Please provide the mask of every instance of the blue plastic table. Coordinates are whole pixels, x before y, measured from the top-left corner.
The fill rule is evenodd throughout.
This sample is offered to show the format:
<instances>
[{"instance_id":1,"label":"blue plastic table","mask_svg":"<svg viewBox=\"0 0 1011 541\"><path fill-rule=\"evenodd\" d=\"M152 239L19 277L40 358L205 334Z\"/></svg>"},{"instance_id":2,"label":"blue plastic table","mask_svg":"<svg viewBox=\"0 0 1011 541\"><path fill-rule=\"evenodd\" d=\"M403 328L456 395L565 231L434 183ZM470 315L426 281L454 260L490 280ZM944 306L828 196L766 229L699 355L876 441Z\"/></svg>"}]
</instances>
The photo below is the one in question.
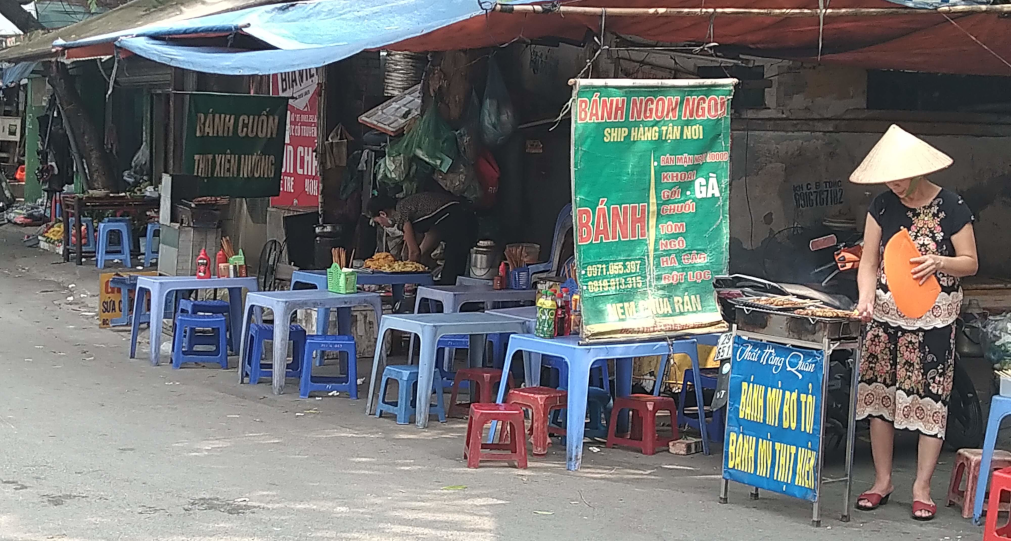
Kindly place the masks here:
<instances>
[{"instance_id":1,"label":"blue plastic table","mask_svg":"<svg viewBox=\"0 0 1011 541\"><path fill-rule=\"evenodd\" d=\"M700 372L698 363L697 340L689 339L666 341L653 341L644 343L579 345L579 336L571 336L547 339L528 334L518 334L510 337L503 371L508 373L513 355L517 352L526 352L561 357L568 365L566 444L567 469L571 471L578 470L581 463L590 370L591 364L600 359L616 359L616 396L627 396L631 394L632 366L633 358L681 353L689 356L692 362L693 372L698 380ZM536 365L532 354L525 368L527 385L536 385L540 374L539 357ZM701 381L696 381L695 386L696 398L699 404L703 404ZM705 455L709 453L705 423L702 423L702 437ZM505 397L505 386L499 388L497 402L502 403Z\"/></svg>"},{"instance_id":2,"label":"blue plastic table","mask_svg":"<svg viewBox=\"0 0 1011 541\"><path fill-rule=\"evenodd\" d=\"M150 294L151 317L149 326L150 332L150 352L149 359L152 365L158 365L159 361L162 332L162 317L154 317L154 313L164 317L164 308L168 294L172 292L211 289L228 289L230 308L229 316L234 323L241 316L241 293L242 289L252 292L259 291L256 277L199 279L193 276L138 276L135 300L134 314L139 314L144 304L146 295ZM132 324L130 358L135 358L140 319L134 316Z\"/></svg>"},{"instance_id":3,"label":"blue plastic table","mask_svg":"<svg viewBox=\"0 0 1011 541\"><path fill-rule=\"evenodd\" d=\"M392 298L395 303L404 299L404 288L405 284L430 285L434 283L431 273L426 272L420 273L392 273L362 270L357 270L357 285L392 285ZM312 285L321 290L327 290L327 278L325 270L293 271L290 289L295 290L298 284ZM329 310L320 308L317 312L317 322L329 322ZM318 327L317 332L323 332L327 329L320 331Z\"/></svg>"},{"instance_id":4,"label":"blue plastic table","mask_svg":"<svg viewBox=\"0 0 1011 541\"><path fill-rule=\"evenodd\" d=\"M419 313L421 304L425 299L442 303L442 313L458 313L463 305L481 303L487 311L504 302L533 302L536 298L536 290L516 290L508 289L496 290L491 287L481 286L423 286L418 288L416 300L415 313Z\"/></svg>"},{"instance_id":5,"label":"blue plastic table","mask_svg":"<svg viewBox=\"0 0 1011 541\"><path fill-rule=\"evenodd\" d=\"M483 359L484 349L487 334L507 333L523 333L525 324L521 319L479 312L469 313L388 315L382 318L378 334L366 413L370 415L374 412L374 403L377 379L381 365L385 365L384 337L388 331L395 330L411 333L420 336L420 351L416 423L419 428L427 428L430 408L430 391L432 387L436 362L437 341L443 336L453 334L470 335L470 362L472 366L479 366Z\"/></svg>"},{"instance_id":6,"label":"blue plastic table","mask_svg":"<svg viewBox=\"0 0 1011 541\"><path fill-rule=\"evenodd\" d=\"M373 293L336 294L325 290L296 290L253 293L247 295L243 314L242 337L240 352L240 364L248 347L248 330L251 320L262 321L262 308L268 308L273 312L274 322L272 373L273 393L282 394L285 382L289 328L288 323L296 310L305 309L338 309L338 334L351 335L351 307L365 305L373 307L377 323L382 320L382 308L380 295ZM238 381L243 382L244 374L240 367Z\"/></svg>"}]
</instances>

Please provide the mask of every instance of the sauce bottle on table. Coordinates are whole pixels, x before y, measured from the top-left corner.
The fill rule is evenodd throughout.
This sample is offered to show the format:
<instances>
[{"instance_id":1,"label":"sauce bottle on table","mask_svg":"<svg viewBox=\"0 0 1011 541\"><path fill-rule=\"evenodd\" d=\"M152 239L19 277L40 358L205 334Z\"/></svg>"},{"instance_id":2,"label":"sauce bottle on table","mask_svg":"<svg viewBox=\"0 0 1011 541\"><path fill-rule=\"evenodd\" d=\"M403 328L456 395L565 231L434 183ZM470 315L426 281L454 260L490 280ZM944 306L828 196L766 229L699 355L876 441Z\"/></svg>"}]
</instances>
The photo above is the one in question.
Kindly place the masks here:
<instances>
[{"instance_id":1,"label":"sauce bottle on table","mask_svg":"<svg viewBox=\"0 0 1011 541\"><path fill-rule=\"evenodd\" d=\"M535 333L538 337L545 338L553 338L555 335L555 322L557 306L554 299L546 289L539 296L537 303L537 317L535 329Z\"/></svg>"},{"instance_id":2,"label":"sauce bottle on table","mask_svg":"<svg viewBox=\"0 0 1011 541\"><path fill-rule=\"evenodd\" d=\"M210 259L205 249L202 248L196 260L196 278L201 279L211 279Z\"/></svg>"},{"instance_id":3,"label":"sauce bottle on table","mask_svg":"<svg viewBox=\"0 0 1011 541\"><path fill-rule=\"evenodd\" d=\"M566 308L563 293L562 291L556 291L555 306L556 306L555 315L555 323L554 336L556 337L565 335L566 324L567 320Z\"/></svg>"},{"instance_id":4,"label":"sauce bottle on table","mask_svg":"<svg viewBox=\"0 0 1011 541\"><path fill-rule=\"evenodd\" d=\"M570 334L577 335L581 334L582 321L580 301L580 294L576 294L572 296L570 307L570 316L569 320L570 330Z\"/></svg>"}]
</instances>

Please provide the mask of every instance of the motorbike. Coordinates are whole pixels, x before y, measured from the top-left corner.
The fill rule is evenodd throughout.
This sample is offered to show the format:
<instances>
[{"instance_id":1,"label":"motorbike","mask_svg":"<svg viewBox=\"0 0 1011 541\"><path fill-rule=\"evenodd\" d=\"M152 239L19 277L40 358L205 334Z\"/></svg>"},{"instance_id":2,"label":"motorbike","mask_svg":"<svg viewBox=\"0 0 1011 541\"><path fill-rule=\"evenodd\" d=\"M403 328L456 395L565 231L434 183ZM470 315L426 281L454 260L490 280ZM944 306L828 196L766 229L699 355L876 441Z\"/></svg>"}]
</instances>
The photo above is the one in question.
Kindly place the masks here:
<instances>
[{"instance_id":1,"label":"motorbike","mask_svg":"<svg viewBox=\"0 0 1011 541\"><path fill-rule=\"evenodd\" d=\"M849 284L834 288L832 282L842 275L857 270L863 246L859 241L838 242L834 234L810 240L809 247L813 253L833 246L833 262L815 269L814 273L822 273L830 269L835 269L816 287L787 283L779 283L747 275L718 276L713 281L724 320L733 326L736 309L730 300L742 297L780 295L815 300L828 307L848 311L855 309L856 286L855 279ZM985 422L978 394L956 351L953 386L949 400L945 445L951 449L978 448L982 443L985 431ZM849 419L849 403L854 359L850 351L840 350L832 354L829 364L829 380L824 400L826 449L838 448L845 440ZM721 339L717 349L717 359L720 363L717 388L713 408L721 407L727 402L730 376L731 336L727 332ZM957 322L959 334L967 331L961 317Z\"/></svg>"}]
</instances>

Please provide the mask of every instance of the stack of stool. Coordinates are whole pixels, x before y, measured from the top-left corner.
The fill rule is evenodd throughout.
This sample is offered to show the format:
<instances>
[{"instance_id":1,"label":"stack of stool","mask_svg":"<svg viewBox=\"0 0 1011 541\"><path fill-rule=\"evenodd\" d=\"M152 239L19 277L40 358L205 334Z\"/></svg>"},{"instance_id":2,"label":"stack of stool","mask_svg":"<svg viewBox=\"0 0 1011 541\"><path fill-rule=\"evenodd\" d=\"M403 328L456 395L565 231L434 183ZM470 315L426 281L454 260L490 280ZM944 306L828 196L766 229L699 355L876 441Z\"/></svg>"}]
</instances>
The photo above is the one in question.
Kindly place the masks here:
<instances>
[{"instance_id":1,"label":"stack of stool","mask_svg":"<svg viewBox=\"0 0 1011 541\"><path fill-rule=\"evenodd\" d=\"M221 315L226 318L227 340L228 347L230 351L236 351L237 349L234 339L234 334L231 329L230 306L229 302L222 300L197 300L183 299L179 301L179 306L178 310L180 314L210 314Z\"/></svg>"},{"instance_id":2,"label":"stack of stool","mask_svg":"<svg viewBox=\"0 0 1011 541\"><path fill-rule=\"evenodd\" d=\"M534 455L545 455L550 444L549 435L565 436L565 430L548 425L549 414L553 411L565 408L567 401L567 391L538 386L510 390L505 401L530 411L531 424L530 433L532 437Z\"/></svg>"},{"instance_id":3,"label":"stack of stool","mask_svg":"<svg viewBox=\"0 0 1011 541\"><path fill-rule=\"evenodd\" d=\"M638 394L634 394L626 397L615 397L609 423L606 447L611 448L615 445L619 445L638 448L646 455L653 455L658 447L666 446L669 442L679 439L678 422L676 406L672 398ZM662 410L667 410L670 414L671 420L672 438L659 438L656 427L656 419L657 413ZM631 411L632 417L630 434L618 436L616 433L618 417L625 408Z\"/></svg>"},{"instance_id":4,"label":"stack of stool","mask_svg":"<svg viewBox=\"0 0 1011 541\"><path fill-rule=\"evenodd\" d=\"M183 363L218 363L223 370L228 368L226 336L226 321L223 315L177 314L175 324L175 333L173 342L172 361L173 369L179 369ZM204 345L195 340L193 335L202 330L211 331L213 350L196 350L197 345Z\"/></svg>"},{"instance_id":5,"label":"stack of stool","mask_svg":"<svg viewBox=\"0 0 1011 541\"><path fill-rule=\"evenodd\" d=\"M81 222L84 230L83 234L78 226L77 228L77 218L71 215L69 222L71 233L71 242L77 244L82 252L95 252L95 230L93 218L88 217L82 217Z\"/></svg>"},{"instance_id":6,"label":"stack of stool","mask_svg":"<svg viewBox=\"0 0 1011 541\"><path fill-rule=\"evenodd\" d=\"M147 225L146 232L143 259L143 263L145 267L151 266L151 262L158 259L160 246L160 224L156 223L150 223ZM158 241L155 241L155 236L156 232Z\"/></svg>"},{"instance_id":7,"label":"stack of stool","mask_svg":"<svg viewBox=\"0 0 1011 541\"><path fill-rule=\"evenodd\" d=\"M133 243L129 220L113 219L108 219L99 223L96 256L97 268L103 269L107 260L121 260L126 267L131 267L130 251ZM113 231L119 234L119 243L117 244L111 241Z\"/></svg>"},{"instance_id":8,"label":"stack of stool","mask_svg":"<svg viewBox=\"0 0 1011 541\"><path fill-rule=\"evenodd\" d=\"M409 424L411 417L416 415L417 411L416 399L419 370L418 365L391 365L386 367L383 373L379 393L379 402L376 409L376 417L379 418L383 412L395 414L397 424ZM437 414L440 422L446 422L446 411L444 405L444 396L443 379L437 366L433 381L433 391L436 395L437 403L431 407L430 412ZM398 400L394 402L387 402L386 397L390 381L396 381L398 385Z\"/></svg>"},{"instance_id":9,"label":"stack of stool","mask_svg":"<svg viewBox=\"0 0 1011 541\"><path fill-rule=\"evenodd\" d=\"M243 375L248 375L250 384L258 384L260 378L271 378L273 374L273 363L263 363L264 343L273 340L273 324L249 324L248 343L246 356L242 364ZM292 345L293 359L286 365L286 377L301 377L303 354L306 342L306 330L300 326L292 324L289 329L289 340Z\"/></svg>"},{"instance_id":10,"label":"stack of stool","mask_svg":"<svg viewBox=\"0 0 1011 541\"><path fill-rule=\"evenodd\" d=\"M453 416L461 407L476 403L489 403L494 402L493 394L497 389L492 387L497 383L501 384L502 378L502 370L491 368L465 368L457 371L454 379L449 410L449 415ZM470 403L457 404L457 399L460 388L465 382L469 382ZM508 388L515 388L511 374L507 378Z\"/></svg>"},{"instance_id":11,"label":"stack of stool","mask_svg":"<svg viewBox=\"0 0 1011 541\"><path fill-rule=\"evenodd\" d=\"M980 471L983 449L965 449L958 450L951 474L946 506L961 505L963 519L972 517L976 491ZM991 472L997 470L1011 467L1011 453L1001 450L994 450L990 467ZM966 488L961 488L964 480Z\"/></svg>"},{"instance_id":12,"label":"stack of stool","mask_svg":"<svg viewBox=\"0 0 1011 541\"><path fill-rule=\"evenodd\" d=\"M519 469L527 468L526 441L523 410L516 404L475 403L470 405L468 426L466 433L464 455L468 468L477 468L481 460L514 461ZM504 443L500 439L498 443L485 443L483 436L484 427L494 421L501 422L503 427L500 433L509 441Z\"/></svg>"},{"instance_id":13,"label":"stack of stool","mask_svg":"<svg viewBox=\"0 0 1011 541\"><path fill-rule=\"evenodd\" d=\"M301 398L308 398L311 391L343 391L349 393L350 398L358 399L356 342L352 336L344 335L310 335L306 337L301 367L300 392ZM325 351L338 352L344 352L346 356L346 366L343 371L344 375L324 377L312 375L313 356L317 351L321 360Z\"/></svg>"}]
</instances>

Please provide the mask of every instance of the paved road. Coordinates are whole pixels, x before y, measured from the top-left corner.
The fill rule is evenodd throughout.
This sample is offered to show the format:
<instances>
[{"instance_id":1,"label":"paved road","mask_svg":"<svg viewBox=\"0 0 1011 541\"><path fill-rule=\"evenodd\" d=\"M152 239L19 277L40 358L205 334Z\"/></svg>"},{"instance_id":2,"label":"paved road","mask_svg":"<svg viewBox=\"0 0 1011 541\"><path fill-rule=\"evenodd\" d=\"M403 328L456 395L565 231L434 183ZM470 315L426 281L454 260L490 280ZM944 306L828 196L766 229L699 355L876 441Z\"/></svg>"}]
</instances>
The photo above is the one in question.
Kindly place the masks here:
<instances>
[{"instance_id":1,"label":"paved road","mask_svg":"<svg viewBox=\"0 0 1011 541\"><path fill-rule=\"evenodd\" d=\"M894 503L873 514L858 514L849 525L837 521L839 486L826 489L826 527L816 530L808 526L808 506L775 496L749 502L744 487L733 488L731 505L717 505L718 459L660 454L648 458L623 449L587 453L582 473L566 473L558 445L547 458L533 459L527 471L495 466L468 471L461 457L464 424L457 420L422 431L363 416L364 403L341 397L304 401L291 394L273 397L268 384L238 386L233 372L196 367L179 371L127 359L128 343L124 333L98 329L93 316L98 277L94 269L51 264L57 258L20 247L10 225L0 231L0 540L164 540L459 539L468 541L530 539L734 539L937 539L980 538L980 532L945 508L936 522L924 525L908 519L911 452L904 451ZM859 485L869 484L865 446ZM946 472L935 482L935 498L942 498Z\"/></svg>"}]
</instances>

